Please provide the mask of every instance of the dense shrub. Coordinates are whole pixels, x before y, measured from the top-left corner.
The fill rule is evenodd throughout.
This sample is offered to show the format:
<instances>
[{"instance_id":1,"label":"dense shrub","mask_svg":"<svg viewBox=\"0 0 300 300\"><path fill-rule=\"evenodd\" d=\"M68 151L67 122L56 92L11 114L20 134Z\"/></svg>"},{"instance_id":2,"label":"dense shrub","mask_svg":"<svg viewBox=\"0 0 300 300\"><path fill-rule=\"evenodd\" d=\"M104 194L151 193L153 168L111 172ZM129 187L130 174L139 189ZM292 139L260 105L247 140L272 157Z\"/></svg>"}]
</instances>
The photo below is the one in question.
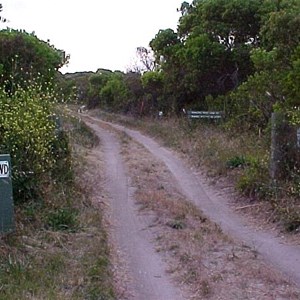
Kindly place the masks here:
<instances>
[{"instance_id":1,"label":"dense shrub","mask_svg":"<svg viewBox=\"0 0 300 300\"><path fill-rule=\"evenodd\" d=\"M33 81L27 89L18 87L14 94L8 94L4 89L0 87L0 153L7 153L11 155L13 170L12 174L13 178L13 188L16 201L25 201L31 198L37 198L43 181L54 171L59 161L68 157L68 143L65 136L60 135L58 125L54 117L53 105L55 101L55 96L50 89L43 90L41 86Z\"/></svg>"},{"instance_id":2,"label":"dense shrub","mask_svg":"<svg viewBox=\"0 0 300 300\"><path fill-rule=\"evenodd\" d=\"M64 51L56 49L55 47L46 42L39 39L32 33L30 34L24 31L6 29L0 31L0 81L1 85L5 84L7 90L14 91L16 87L15 84L21 85L25 87L29 84L26 82L34 77L38 78L41 84L51 81L60 67L66 63L68 59L65 55Z\"/></svg>"}]
</instances>

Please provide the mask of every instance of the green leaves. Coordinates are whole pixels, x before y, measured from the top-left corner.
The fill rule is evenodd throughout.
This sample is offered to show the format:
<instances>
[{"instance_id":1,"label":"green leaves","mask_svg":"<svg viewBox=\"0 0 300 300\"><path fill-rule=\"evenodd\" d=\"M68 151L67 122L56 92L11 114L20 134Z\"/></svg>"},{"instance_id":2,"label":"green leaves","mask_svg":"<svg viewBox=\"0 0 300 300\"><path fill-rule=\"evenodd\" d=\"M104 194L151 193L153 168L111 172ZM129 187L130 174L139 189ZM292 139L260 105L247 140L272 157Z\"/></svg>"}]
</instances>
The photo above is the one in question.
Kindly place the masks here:
<instances>
[{"instance_id":1,"label":"green leaves","mask_svg":"<svg viewBox=\"0 0 300 300\"><path fill-rule=\"evenodd\" d=\"M150 43L150 45L155 54L157 60L160 61L162 57L164 59L169 59L173 54L173 47L178 44L179 44L179 40L176 33L171 29L168 29L164 30L159 30L155 37Z\"/></svg>"},{"instance_id":2,"label":"green leaves","mask_svg":"<svg viewBox=\"0 0 300 300\"><path fill-rule=\"evenodd\" d=\"M107 81L100 91L100 98L102 102L106 103L106 106L109 107L113 108L114 111L119 111L123 109L124 109L124 107L128 101L129 95L129 91L125 83L123 75L117 74L119 73L113 73L107 80Z\"/></svg>"},{"instance_id":3,"label":"green leaves","mask_svg":"<svg viewBox=\"0 0 300 300\"><path fill-rule=\"evenodd\" d=\"M43 91L40 85L33 82L26 90L18 87L13 95L8 95L3 88L0 88L0 132L1 136L0 147L0 153L9 153L12 158L13 172L14 192L17 200L29 198L34 196L43 177L53 169L58 158L54 151L53 146L58 137L55 131L55 125L52 117L53 113L53 105L55 100L55 96L50 89Z\"/></svg>"},{"instance_id":4,"label":"green leaves","mask_svg":"<svg viewBox=\"0 0 300 300\"><path fill-rule=\"evenodd\" d=\"M66 61L63 51L57 49L45 42L40 40L33 34L29 34L24 31L20 31L8 29L0 31L0 65L2 65L2 76L0 80L1 84L10 82L10 84L7 88L12 89L12 84L16 84L25 86L28 84L25 82L34 78L38 78L42 79L41 82L50 82L53 78L56 72ZM11 76L13 76L14 82L11 82Z\"/></svg>"}]
</instances>

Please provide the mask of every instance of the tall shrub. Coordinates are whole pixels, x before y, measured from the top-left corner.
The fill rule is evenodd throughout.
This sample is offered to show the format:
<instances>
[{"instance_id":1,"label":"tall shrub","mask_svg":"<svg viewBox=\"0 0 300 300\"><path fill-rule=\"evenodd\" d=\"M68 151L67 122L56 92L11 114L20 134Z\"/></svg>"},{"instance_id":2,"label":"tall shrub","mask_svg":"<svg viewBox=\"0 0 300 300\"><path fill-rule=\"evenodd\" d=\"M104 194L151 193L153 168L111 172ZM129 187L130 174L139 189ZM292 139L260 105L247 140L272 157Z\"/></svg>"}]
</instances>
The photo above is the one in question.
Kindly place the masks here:
<instances>
[{"instance_id":1,"label":"tall shrub","mask_svg":"<svg viewBox=\"0 0 300 300\"><path fill-rule=\"evenodd\" d=\"M3 87L0 87L0 153L9 153L11 156L13 169L12 173L14 194L17 201L25 201L29 199L38 197L41 185L46 176L50 175L56 164L62 152L57 149L58 142L59 136L53 115L53 105L55 101L55 96L50 89L42 89L40 84L32 81L27 89L18 86L14 94L8 94ZM67 147L66 143L63 148Z\"/></svg>"}]
</instances>

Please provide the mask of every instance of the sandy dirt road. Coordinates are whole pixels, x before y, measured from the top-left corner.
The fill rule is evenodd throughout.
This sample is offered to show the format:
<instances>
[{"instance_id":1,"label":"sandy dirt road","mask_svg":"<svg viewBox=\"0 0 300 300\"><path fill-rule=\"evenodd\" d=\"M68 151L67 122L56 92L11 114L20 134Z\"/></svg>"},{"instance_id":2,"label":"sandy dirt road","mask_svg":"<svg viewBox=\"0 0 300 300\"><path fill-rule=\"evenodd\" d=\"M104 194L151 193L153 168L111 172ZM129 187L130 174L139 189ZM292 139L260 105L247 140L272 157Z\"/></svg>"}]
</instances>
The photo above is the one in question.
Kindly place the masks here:
<instances>
[{"instance_id":1,"label":"sandy dirt road","mask_svg":"<svg viewBox=\"0 0 300 300\"><path fill-rule=\"evenodd\" d=\"M145 218L138 213L133 197L134 189L131 185L130 180L124 168L118 142L114 134L104 129L100 125L109 124L87 116L86 122L96 133L100 138L105 155L107 179L107 188L113 200L112 205L113 214L116 221L115 228L115 234L122 250L126 253L131 285L132 299L139 299L143 300L160 299L172 300L189 298L173 282L166 273L167 268L160 255L156 254L152 241L152 231L147 229L151 224L151 220ZM226 233L256 249L264 259L285 274L286 278L300 286L300 250L299 246L288 245L279 237L270 232L256 230L245 223L243 219L231 210L226 200L219 197L208 187L203 187L201 176L193 172L172 152L162 147L152 139L143 135L137 131L113 124L108 125L128 135L146 148L155 158L160 160L167 167L174 178L177 186L186 197L203 211L205 215L218 224Z\"/></svg>"},{"instance_id":2,"label":"sandy dirt road","mask_svg":"<svg viewBox=\"0 0 300 300\"><path fill-rule=\"evenodd\" d=\"M145 217L139 215L137 211L138 209L134 202L132 191L128 176L125 171L120 153L119 143L115 136L111 133L94 124L87 123L94 130L99 137L103 146L104 156L106 163L106 174L107 178L106 187L110 195L111 201L112 216L114 221L114 234L117 241L118 247L125 257L127 263L128 275L130 279L127 287L128 291L126 298L150 300L176 300L185 299L182 292L171 280L166 274L166 266L162 259L155 250L151 241L153 237L151 233L148 229L151 224Z\"/></svg>"}]
</instances>

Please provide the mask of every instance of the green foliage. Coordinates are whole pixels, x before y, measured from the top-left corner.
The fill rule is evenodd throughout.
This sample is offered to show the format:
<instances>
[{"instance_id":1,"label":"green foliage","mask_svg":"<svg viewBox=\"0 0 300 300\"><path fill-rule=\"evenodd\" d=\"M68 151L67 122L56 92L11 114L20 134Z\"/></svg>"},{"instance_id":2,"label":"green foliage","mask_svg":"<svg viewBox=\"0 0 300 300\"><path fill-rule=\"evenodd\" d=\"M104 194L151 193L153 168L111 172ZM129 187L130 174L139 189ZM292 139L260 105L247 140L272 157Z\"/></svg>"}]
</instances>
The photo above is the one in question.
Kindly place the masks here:
<instances>
[{"instance_id":1,"label":"green foliage","mask_svg":"<svg viewBox=\"0 0 300 300\"><path fill-rule=\"evenodd\" d=\"M300 20L299 16L300 10L300 5L299 1L289 1L286 0L282 1L277 1L279 6L274 8L265 14L264 22L261 28L261 33L263 45L267 50L271 50L277 47L281 54L285 56L290 54L293 49L299 44L300 36L299 28L300 26Z\"/></svg>"},{"instance_id":2,"label":"green foliage","mask_svg":"<svg viewBox=\"0 0 300 300\"><path fill-rule=\"evenodd\" d=\"M124 81L124 76L116 73L115 73L110 76L105 85L101 88L100 93L100 97L102 102L103 101L107 107L111 108L115 111L122 111L128 102L129 96L129 91Z\"/></svg>"},{"instance_id":3,"label":"green foliage","mask_svg":"<svg viewBox=\"0 0 300 300\"><path fill-rule=\"evenodd\" d=\"M258 49L253 49L251 53L251 58L254 64L255 69L258 71L264 71L268 70L269 71L274 71L276 65L278 67L279 60L278 62L278 52L276 48L271 50L272 51L267 51L266 49L260 48L256 48Z\"/></svg>"},{"instance_id":4,"label":"green foliage","mask_svg":"<svg viewBox=\"0 0 300 300\"><path fill-rule=\"evenodd\" d=\"M248 80L239 86L239 88L227 97L227 115L231 117L230 120L231 125L233 125L242 129L264 129L269 124L269 120L275 104L282 101L284 98L278 82L282 78L283 74L274 72L271 74L265 71L255 73L253 76L249 76Z\"/></svg>"},{"instance_id":5,"label":"green foliage","mask_svg":"<svg viewBox=\"0 0 300 300\"><path fill-rule=\"evenodd\" d=\"M290 124L296 126L300 126L300 108L298 107L293 110L289 110L288 112L288 116Z\"/></svg>"},{"instance_id":6,"label":"green foliage","mask_svg":"<svg viewBox=\"0 0 300 300\"><path fill-rule=\"evenodd\" d=\"M60 95L61 99L62 102L73 103L77 103L78 99L79 90L75 81L76 80L66 80L64 79L62 74L59 75L61 76L57 76L55 81L56 83L55 87L57 91Z\"/></svg>"},{"instance_id":7,"label":"green foliage","mask_svg":"<svg viewBox=\"0 0 300 300\"><path fill-rule=\"evenodd\" d=\"M261 8L262 20L259 34L262 42L260 47L251 51L251 59L255 68L255 73L249 77L243 84L226 98L228 114L231 115L231 124L237 125L241 128L253 128L264 129L268 126L271 115L274 111L292 112L299 104L300 64L299 37L300 39L299 24L300 5L299 1L278 1L276 5L267 0Z\"/></svg>"},{"instance_id":8,"label":"green foliage","mask_svg":"<svg viewBox=\"0 0 300 300\"><path fill-rule=\"evenodd\" d=\"M159 30L155 37L150 43L150 45L155 54L157 60L159 61L162 57L166 59L173 55L172 53L174 48L174 46L178 45L180 42L178 37L176 33L171 29L167 29L165 30Z\"/></svg>"},{"instance_id":9,"label":"green foliage","mask_svg":"<svg viewBox=\"0 0 300 300\"><path fill-rule=\"evenodd\" d=\"M148 72L144 73L141 79L142 81L143 87L146 88L150 89L154 88L158 85L162 85L163 79L163 74L162 72L152 71L153 72Z\"/></svg>"},{"instance_id":10,"label":"green foliage","mask_svg":"<svg viewBox=\"0 0 300 300\"><path fill-rule=\"evenodd\" d=\"M89 77L89 85L88 94L89 98L88 105L89 108L93 108L96 106L102 105L105 106L105 102L101 99L100 94L101 89L104 88L111 75L111 73L109 73L105 72L105 73L100 72L95 74L94 74Z\"/></svg>"},{"instance_id":11,"label":"green foliage","mask_svg":"<svg viewBox=\"0 0 300 300\"><path fill-rule=\"evenodd\" d=\"M1 135L0 152L10 154L12 159L14 192L17 201L23 201L37 196L44 177L55 168L57 163L61 158L65 159L66 153L62 154L67 146L67 141L60 144L61 138L56 129L56 125L53 118L53 105L55 100L55 96L51 90L43 90L38 83L32 82L30 86L26 89L18 87L13 95L9 95L3 88L0 88L0 131Z\"/></svg>"},{"instance_id":12,"label":"green foliage","mask_svg":"<svg viewBox=\"0 0 300 300\"><path fill-rule=\"evenodd\" d=\"M107 110L140 114L146 113L150 115L159 110L164 110L164 113L181 112L183 108L226 110L226 118L231 126L246 129L263 130L267 128L271 114L276 107L284 111L290 111L292 107L299 106L300 87L299 28L300 2L296 0L265 1L257 0L208 0L202 1L183 2L180 9L181 14L177 32L171 29L160 29L150 43L156 61L149 60L149 50L142 47L138 48L141 59L148 71L142 75L126 74L100 69L94 74L88 77L88 92L83 94L82 100L87 102L90 108L98 106ZM70 89L74 86L70 83L66 90Z\"/></svg>"},{"instance_id":13,"label":"green foliage","mask_svg":"<svg viewBox=\"0 0 300 300\"><path fill-rule=\"evenodd\" d=\"M160 31L150 43L155 55L158 64L164 73L165 82L160 97L165 101L171 98L174 104L170 106L177 111L187 105L192 105L202 109L207 109L205 98L209 95L215 96L224 94L235 88L253 72L253 65L250 59L250 50L258 46L259 40L258 36L260 27L261 15L261 1L257 0L239 1L207 0L209 1L193 1L190 5L186 2L183 3L180 10L182 15L180 19L177 33L169 29Z\"/></svg>"},{"instance_id":14,"label":"green foliage","mask_svg":"<svg viewBox=\"0 0 300 300\"><path fill-rule=\"evenodd\" d=\"M243 156L235 156L227 160L226 165L229 168L234 168L243 167L247 165L248 163L247 159Z\"/></svg>"},{"instance_id":15,"label":"green foliage","mask_svg":"<svg viewBox=\"0 0 300 300\"><path fill-rule=\"evenodd\" d=\"M269 198L271 196L271 192L269 186L269 172L267 162L262 160L257 162L246 167L244 173L238 178L236 186L238 190L248 197L263 199Z\"/></svg>"},{"instance_id":16,"label":"green foliage","mask_svg":"<svg viewBox=\"0 0 300 300\"><path fill-rule=\"evenodd\" d=\"M0 31L0 54L1 76L0 84L6 84L7 89L13 92L16 86L20 85L24 87L29 83L26 82L34 78L40 78L41 83L45 81L48 82L53 78L56 72L61 66L67 62L67 59L63 51L57 49L45 42L40 40L33 34L26 33L25 31L20 31L8 29Z\"/></svg>"},{"instance_id":17,"label":"green foliage","mask_svg":"<svg viewBox=\"0 0 300 300\"><path fill-rule=\"evenodd\" d=\"M218 0L210 0L208 1L194 1L190 9L191 13L182 17L181 22L185 25L184 18L193 18L192 26L188 28L179 25L181 31L185 32L189 31L198 32L202 31L212 35L216 40L220 39L229 49L245 43L250 42L254 44L257 42L257 36L259 29L260 16L259 11L262 2L258 0L245 1L241 0L230 1Z\"/></svg>"},{"instance_id":18,"label":"green foliage","mask_svg":"<svg viewBox=\"0 0 300 300\"><path fill-rule=\"evenodd\" d=\"M283 80L282 85L283 90L287 98L287 101L288 107L294 107L298 106L298 109L300 104L299 98L300 100L300 45L298 45L294 51L291 56L290 65L290 67Z\"/></svg>"},{"instance_id":19,"label":"green foliage","mask_svg":"<svg viewBox=\"0 0 300 300\"><path fill-rule=\"evenodd\" d=\"M65 208L61 208L48 212L46 218L46 223L52 230L57 231L74 231L76 230L78 226L77 215L78 214L76 210L70 207L63 207Z\"/></svg>"}]
</instances>

